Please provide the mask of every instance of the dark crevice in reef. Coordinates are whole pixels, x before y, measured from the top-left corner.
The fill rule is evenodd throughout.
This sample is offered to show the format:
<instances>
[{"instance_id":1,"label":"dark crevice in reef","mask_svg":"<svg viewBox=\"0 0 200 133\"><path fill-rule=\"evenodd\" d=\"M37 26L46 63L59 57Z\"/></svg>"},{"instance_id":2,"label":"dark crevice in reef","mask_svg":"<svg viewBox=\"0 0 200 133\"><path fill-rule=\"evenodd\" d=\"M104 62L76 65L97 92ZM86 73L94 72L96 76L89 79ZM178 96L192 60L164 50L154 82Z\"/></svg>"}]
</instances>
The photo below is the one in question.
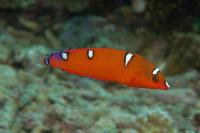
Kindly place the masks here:
<instances>
[{"instance_id":1,"label":"dark crevice in reef","mask_svg":"<svg viewBox=\"0 0 200 133\"><path fill-rule=\"evenodd\" d=\"M24 67L23 62L13 62L12 65L14 68L20 69L24 69Z\"/></svg>"}]
</instances>

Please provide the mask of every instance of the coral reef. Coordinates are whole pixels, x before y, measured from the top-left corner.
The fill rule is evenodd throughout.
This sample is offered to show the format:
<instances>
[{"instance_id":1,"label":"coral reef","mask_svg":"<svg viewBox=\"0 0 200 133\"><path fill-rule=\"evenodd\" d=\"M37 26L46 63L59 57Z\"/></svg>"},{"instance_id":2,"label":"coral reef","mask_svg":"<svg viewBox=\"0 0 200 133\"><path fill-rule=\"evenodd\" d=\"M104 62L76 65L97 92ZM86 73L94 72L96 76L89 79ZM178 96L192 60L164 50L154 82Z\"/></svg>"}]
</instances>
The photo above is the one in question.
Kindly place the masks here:
<instances>
[{"instance_id":1,"label":"coral reef","mask_svg":"<svg viewBox=\"0 0 200 133\"><path fill-rule=\"evenodd\" d=\"M169 59L168 60L168 73L171 74L176 74L184 71L190 69L195 68L199 70L200 70L200 64L198 60L200 60L200 36L192 33L185 34L183 33L176 33L174 36L173 42L171 42L172 46L172 50L171 50ZM174 66L175 62L177 64Z\"/></svg>"},{"instance_id":2,"label":"coral reef","mask_svg":"<svg viewBox=\"0 0 200 133\"><path fill-rule=\"evenodd\" d=\"M184 0L176 0L174 2L159 2L156 0L134 0L128 1L124 0L110 1L102 0L92 1L88 0L60 1L51 0L49 1L41 0L15 1L17 0L7 1L3 0L0 8L0 47L0 133L24 133L28 132L39 133L147 133L200 133L200 59L198 19L196 19L196 27L187 21L187 15L193 14L192 18L196 18L196 10L189 12L190 13L178 16L184 9L188 9ZM75 76L56 69L52 69L43 65L43 58L48 54L62 49L74 47L110 47L124 49L140 54L157 64L161 70L165 70L165 73L169 75L167 79L172 88L166 91L141 89L137 89L112 83L103 82L81 77ZM193 27L194 29L187 33L171 32L170 27L177 32L180 28L187 24L186 28ZM163 33L158 35L158 34L146 28L150 25L157 28ZM176 11L176 20L168 20L173 16L169 15ZM137 8L140 1L145 2L143 7ZM133 23L140 23L139 27ZM108 6L107 3L112 3L112 6ZM166 27L168 32L163 31Z\"/></svg>"},{"instance_id":3,"label":"coral reef","mask_svg":"<svg viewBox=\"0 0 200 133\"><path fill-rule=\"evenodd\" d=\"M172 120L167 113L167 112L161 110L157 110L156 109L152 110L148 110L148 112L139 114L139 115L136 119L134 125L135 129L140 132L145 133L147 132L152 133L170 133L177 133L177 130L173 128L173 125Z\"/></svg>"}]
</instances>

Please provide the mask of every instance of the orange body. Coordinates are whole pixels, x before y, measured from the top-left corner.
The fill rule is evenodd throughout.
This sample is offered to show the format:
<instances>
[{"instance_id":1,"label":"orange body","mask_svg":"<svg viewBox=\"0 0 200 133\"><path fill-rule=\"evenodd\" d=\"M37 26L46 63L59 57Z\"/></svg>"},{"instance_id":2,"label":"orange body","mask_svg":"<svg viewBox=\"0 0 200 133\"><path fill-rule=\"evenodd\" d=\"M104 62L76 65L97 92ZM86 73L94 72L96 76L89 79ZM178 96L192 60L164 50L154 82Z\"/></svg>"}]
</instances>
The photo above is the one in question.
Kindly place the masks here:
<instances>
[{"instance_id":1,"label":"orange body","mask_svg":"<svg viewBox=\"0 0 200 133\"><path fill-rule=\"evenodd\" d=\"M55 53L45 59L47 64L51 64L50 65L55 68L59 68L70 73L102 80L104 80L121 83L129 86L147 88L166 89L170 88L166 81L163 75L159 70L155 72L156 66L142 57L136 54L131 54L124 50L117 50L109 48L82 48L78 49L67 50Z\"/></svg>"}]
</instances>

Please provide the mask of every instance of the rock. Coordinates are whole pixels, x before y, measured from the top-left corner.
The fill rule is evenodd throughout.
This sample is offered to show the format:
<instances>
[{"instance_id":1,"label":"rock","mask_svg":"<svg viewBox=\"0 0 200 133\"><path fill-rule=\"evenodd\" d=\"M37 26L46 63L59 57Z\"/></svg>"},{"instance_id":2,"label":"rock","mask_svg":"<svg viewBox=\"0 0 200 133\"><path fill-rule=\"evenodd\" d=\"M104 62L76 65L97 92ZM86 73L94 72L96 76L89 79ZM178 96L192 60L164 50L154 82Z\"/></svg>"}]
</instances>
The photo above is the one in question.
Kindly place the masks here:
<instances>
[{"instance_id":1,"label":"rock","mask_svg":"<svg viewBox=\"0 0 200 133\"><path fill-rule=\"evenodd\" d=\"M144 0L131 0L131 2L132 8L135 13L141 13L145 11L146 7L146 1Z\"/></svg>"},{"instance_id":2,"label":"rock","mask_svg":"<svg viewBox=\"0 0 200 133\"><path fill-rule=\"evenodd\" d=\"M193 87L193 84L198 82L200 77L200 73L197 71L193 69L194 70L190 70L183 72L185 73L177 74L175 75L170 77L169 79L168 77L169 82L171 83L173 88L182 88L189 87Z\"/></svg>"},{"instance_id":3,"label":"rock","mask_svg":"<svg viewBox=\"0 0 200 133\"><path fill-rule=\"evenodd\" d=\"M29 29L34 32L36 33L40 31L41 31L41 25L38 25L40 24L35 21L33 21L23 18L25 17L19 17L19 21L25 28Z\"/></svg>"},{"instance_id":4,"label":"rock","mask_svg":"<svg viewBox=\"0 0 200 133\"><path fill-rule=\"evenodd\" d=\"M65 6L70 12L79 12L85 9L89 6L89 4L88 0L68 0L68 1L64 3L66 3Z\"/></svg>"},{"instance_id":5,"label":"rock","mask_svg":"<svg viewBox=\"0 0 200 133\"><path fill-rule=\"evenodd\" d=\"M133 129L124 129L120 132L123 133L139 133L139 132Z\"/></svg>"},{"instance_id":6,"label":"rock","mask_svg":"<svg viewBox=\"0 0 200 133\"><path fill-rule=\"evenodd\" d=\"M95 96L96 98L103 99L108 99L112 98L112 94L104 89L102 85L98 83L98 81L86 78L82 78L78 80L80 81L77 83L76 84L82 88L87 88L88 89L83 91L85 92L82 94L89 93L86 95L90 95L92 96L93 94L93 98ZM84 89L80 89L82 90Z\"/></svg>"},{"instance_id":7,"label":"rock","mask_svg":"<svg viewBox=\"0 0 200 133\"><path fill-rule=\"evenodd\" d=\"M12 93L12 90L7 88L8 87L3 86L3 84L0 84L0 103L2 101L3 103L5 99L10 97ZM2 102L0 106L3 106L3 104Z\"/></svg>"},{"instance_id":8,"label":"rock","mask_svg":"<svg viewBox=\"0 0 200 133\"><path fill-rule=\"evenodd\" d=\"M193 19L196 18L198 18L198 12L195 10L198 9L198 1L193 0L189 1L181 0L174 0L173 2L167 1L160 2L159 0L146 0L147 4L146 5L146 9L144 17L146 20L149 27L155 31L164 31L162 30L168 31L172 31L179 30L183 32L184 31L191 31ZM192 18L189 18L189 16L192 16ZM185 12L187 10L190 12ZM189 9L194 9L192 10Z\"/></svg>"},{"instance_id":9,"label":"rock","mask_svg":"<svg viewBox=\"0 0 200 133\"><path fill-rule=\"evenodd\" d=\"M15 42L13 41L15 41L13 36L12 36L6 31L2 29L4 28L0 29L0 45L8 45L13 46L11 44Z\"/></svg>"},{"instance_id":10,"label":"rock","mask_svg":"<svg viewBox=\"0 0 200 133\"><path fill-rule=\"evenodd\" d=\"M31 70L35 70L33 69L29 69L32 68L41 68L41 64L43 60L42 59L48 54L50 50L44 46L42 45L32 45L34 46L24 47L26 46L18 47L16 49L14 55L14 60L17 64L21 64L21 66L17 66L15 67L19 67L22 68L20 67L27 69L31 71Z\"/></svg>"},{"instance_id":11,"label":"rock","mask_svg":"<svg viewBox=\"0 0 200 133\"><path fill-rule=\"evenodd\" d=\"M86 129L90 127L92 124L93 122L94 124L94 120L90 115L86 115L83 109L71 106L69 106L65 108L64 111L64 115L63 113L64 117L63 120L69 124L74 126L73 127Z\"/></svg>"},{"instance_id":12,"label":"rock","mask_svg":"<svg viewBox=\"0 0 200 133\"><path fill-rule=\"evenodd\" d=\"M12 125L15 118L16 109L16 105L15 101L11 99L6 99L8 100L4 103L3 107L1 104L2 107L0 107L0 127L6 129L10 129L11 125Z\"/></svg>"},{"instance_id":13,"label":"rock","mask_svg":"<svg viewBox=\"0 0 200 133\"><path fill-rule=\"evenodd\" d=\"M103 117L101 118L96 122L94 124L90 129L90 132L93 133L117 133L117 127L115 123L110 119L106 117Z\"/></svg>"},{"instance_id":14,"label":"rock","mask_svg":"<svg viewBox=\"0 0 200 133\"><path fill-rule=\"evenodd\" d=\"M8 48L9 47L0 43L0 51L1 55L0 58L0 62L7 63L9 62L9 58L12 51Z\"/></svg>"},{"instance_id":15,"label":"rock","mask_svg":"<svg viewBox=\"0 0 200 133\"><path fill-rule=\"evenodd\" d=\"M172 75L175 74L181 73L190 69L192 69L194 68L198 70L200 69L200 61L199 63L200 57L200 36L192 33L177 33L173 36L175 37L171 40L174 40L170 43L172 44L170 53L168 54L170 55L168 59L166 71L167 73Z\"/></svg>"},{"instance_id":16,"label":"rock","mask_svg":"<svg viewBox=\"0 0 200 133\"><path fill-rule=\"evenodd\" d=\"M75 13L79 12L85 9L89 6L89 1L87 0L70 0L66 1L58 0L60 1L53 0L45 1L29 0L13 0L9 2L8 2L5 0L3 0L2 3L3 3L0 7L1 8L6 9L4 8L11 9L26 9L32 7L32 8L35 7L35 9L38 5L44 8L46 7L50 8L51 7L55 8L62 7L66 8L69 11Z\"/></svg>"},{"instance_id":17,"label":"rock","mask_svg":"<svg viewBox=\"0 0 200 133\"><path fill-rule=\"evenodd\" d=\"M39 85L40 83L42 85L44 81L44 74L42 78L38 76L33 74L33 73L22 70L19 70L18 73L18 77L20 78L18 78L20 81L21 85L26 85L34 83ZM43 74L42 72L41 75Z\"/></svg>"},{"instance_id":18,"label":"rock","mask_svg":"<svg viewBox=\"0 0 200 133\"><path fill-rule=\"evenodd\" d=\"M0 67L0 84L6 86L13 87L19 84L18 81L17 74L15 70L11 67L10 66L1 64Z\"/></svg>"},{"instance_id":19,"label":"rock","mask_svg":"<svg viewBox=\"0 0 200 133\"><path fill-rule=\"evenodd\" d=\"M65 25L61 34L60 35L60 39L63 43L63 47L69 48L86 47L109 47L121 49L125 49L129 48L129 51L137 52L144 48L143 44L146 43L149 47L149 41L146 36L148 34L134 35L129 31L122 29L118 29L117 30L116 25L109 23L109 22L106 18L98 16L86 16L84 17L75 17L68 21ZM160 49L160 45L160 43L156 43L159 44L155 46L155 48L159 48L157 51L164 49L163 45ZM144 38L145 35L145 40Z\"/></svg>"},{"instance_id":20,"label":"rock","mask_svg":"<svg viewBox=\"0 0 200 133\"><path fill-rule=\"evenodd\" d=\"M63 31L60 37L62 42L64 43L65 47L71 48L75 46L78 47L83 47L88 46L96 42L97 39L99 43L98 37L101 36L104 32L105 27L109 24L108 23L106 19L102 17L91 16L88 16L84 17L76 17L72 19L67 22ZM108 45L110 44L106 44L104 45ZM107 43L107 40L106 41Z\"/></svg>"},{"instance_id":21,"label":"rock","mask_svg":"<svg viewBox=\"0 0 200 133\"><path fill-rule=\"evenodd\" d=\"M12 130L10 129L0 129L0 132L3 133L12 133Z\"/></svg>"},{"instance_id":22,"label":"rock","mask_svg":"<svg viewBox=\"0 0 200 133\"><path fill-rule=\"evenodd\" d=\"M48 90L45 91L47 91L47 95L50 101L54 103L57 103L62 105L66 105L69 99L67 99L68 94L69 96L68 90L63 86L59 85L56 85L49 87Z\"/></svg>"},{"instance_id":23,"label":"rock","mask_svg":"<svg viewBox=\"0 0 200 133\"><path fill-rule=\"evenodd\" d=\"M9 58L11 57L13 50L13 46L15 43L13 36L12 36L5 31L4 30L0 30L0 52L1 54L0 59L0 63L5 63L7 64L11 62L13 60Z\"/></svg>"},{"instance_id":24,"label":"rock","mask_svg":"<svg viewBox=\"0 0 200 133\"><path fill-rule=\"evenodd\" d=\"M197 130L200 129L200 113L196 113L198 114L195 114L193 119L194 123L194 124L197 128Z\"/></svg>"},{"instance_id":25,"label":"rock","mask_svg":"<svg viewBox=\"0 0 200 133\"><path fill-rule=\"evenodd\" d=\"M135 130L137 130L138 132L147 133L145 132L152 133L177 133L177 130L173 127L173 123L172 119L169 114L165 111L160 109L154 109L152 110L147 110L142 112L137 116L133 125Z\"/></svg>"},{"instance_id":26,"label":"rock","mask_svg":"<svg viewBox=\"0 0 200 133\"><path fill-rule=\"evenodd\" d=\"M13 9L18 8L25 8L30 6L31 5L36 3L36 0L23 0L17 1L19 0L13 0L9 2L5 0L2 1L2 3L4 4L0 5L0 8L4 8L2 9L9 8Z\"/></svg>"},{"instance_id":27,"label":"rock","mask_svg":"<svg viewBox=\"0 0 200 133\"><path fill-rule=\"evenodd\" d=\"M48 0L50 1L45 1L45 6L49 7L53 7L58 9L63 8L64 8L71 13L81 13L81 11L83 11L89 7L90 1L88 0L70 0L66 1L58 0Z\"/></svg>"},{"instance_id":28,"label":"rock","mask_svg":"<svg viewBox=\"0 0 200 133\"><path fill-rule=\"evenodd\" d=\"M39 96L39 94L42 88L45 88L42 86L37 84L31 83L25 86L21 95L19 99L21 107L22 106L29 104L34 100L32 99L36 99L36 96Z\"/></svg>"},{"instance_id":29,"label":"rock","mask_svg":"<svg viewBox=\"0 0 200 133\"><path fill-rule=\"evenodd\" d=\"M137 99L135 95L134 91L130 90L114 90L113 95L113 97L111 97L110 101L112 105L117 105L123 107L121 108L125 107L128 107L130 104L130 106L137 102Z\"/></svg>"},{"instance_id":30,"label":"rock","mask_svg":"<svg viewBox=\"0 0 200 133\"><path fill-rule=\"evenodd\" d=\"M116 124L117 124L119 128L124 128L128 127L134 123L135 117L135 116L126 110L125 109L123 110L118 107L111 107L110 106L109 111L108 117L112 119L115 123Z\"/></svg>"},{"instance_id":31,"label":"rock","mask_svg":"<svg viewBox=\"0 0 200 133\"><path fill-rule=\"evenodd\" d=\"M197 100L197 96L195 92L196 91L194 91L190 88L181 88L179 89L172 89L164 93L157 91L159 92L151 92L153 93L155 98L160 102L167 104L175 104L179 102L182 103L188 104L192 104Z\"/></svg>"},{"instance_id":32,"label":"rock","mask_svg":"<svg viewBox=\"0 0 200 133\"><path fill-rule=\"evenodd\" d=\"M39 104L38 106L37 103L31 103L33 104L29 104L25 109L25 111L21 111L19 114L20 117L17 117L17 121L21 123L22 125L21 130L29 130L36 129L41 128L39 129L44 129L43 121L44 121L46 115L47 115L45 111L46 111L47 106L45 105L43 106Z\"/></svg>"},{"instance_id":33,"label":"rock","mask_svg":"<svg viewBox=\"0 0 200 133\"><path fill-rule=\"evenodd\" d=\"M109 114L109 103L108 101L102 102L99 100L100 101L96 101L93 103L88 103L90 104L84 107L82 107L86 115L87 115L95 119L96 120L99 118L106 116Z\"/></svg>"},{"instance_id":34,"label":"rock","mask_svg":"<svg viewBox=\"0 0 200 133\"><path fill-rule=\"evenodd\" d=\"M49 45L54 49L61 49L62 47L61 48L62 45L60 41L57 36L54 35L50 30L46 30L45 33L46 40L47 40Z\"/></svg>"}]
</instances>

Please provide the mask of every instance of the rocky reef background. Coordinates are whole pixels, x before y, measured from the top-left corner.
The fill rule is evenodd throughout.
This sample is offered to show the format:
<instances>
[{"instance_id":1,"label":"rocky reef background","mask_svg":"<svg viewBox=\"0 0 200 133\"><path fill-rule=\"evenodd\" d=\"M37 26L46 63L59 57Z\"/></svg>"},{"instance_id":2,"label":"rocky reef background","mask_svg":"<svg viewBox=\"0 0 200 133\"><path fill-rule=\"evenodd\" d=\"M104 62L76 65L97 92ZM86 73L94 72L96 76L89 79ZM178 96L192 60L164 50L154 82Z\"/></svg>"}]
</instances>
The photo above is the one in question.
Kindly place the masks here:
<instances>
[{"instance_id":1,"label":"rocky reef background","mask_svg":"<svg viewBox=\"0 0 200 133\"><path fill-rule=\"evenodd\" d=\"M200 15L200 2L196 0L170 0L166 1L152 0L71 0L64 1L57 0L0 0L0 133L113 133L200 133ZM116 84L98 81L68 74L58 70L52 70L40 64L41 58L54 51L61 50L67 48L78 48L80 47L110 47L128 50L139 54L154 62L166 74L172 88L168 91L164 91L141 89L134 89Z\"/></svg>"}]
</instances>

